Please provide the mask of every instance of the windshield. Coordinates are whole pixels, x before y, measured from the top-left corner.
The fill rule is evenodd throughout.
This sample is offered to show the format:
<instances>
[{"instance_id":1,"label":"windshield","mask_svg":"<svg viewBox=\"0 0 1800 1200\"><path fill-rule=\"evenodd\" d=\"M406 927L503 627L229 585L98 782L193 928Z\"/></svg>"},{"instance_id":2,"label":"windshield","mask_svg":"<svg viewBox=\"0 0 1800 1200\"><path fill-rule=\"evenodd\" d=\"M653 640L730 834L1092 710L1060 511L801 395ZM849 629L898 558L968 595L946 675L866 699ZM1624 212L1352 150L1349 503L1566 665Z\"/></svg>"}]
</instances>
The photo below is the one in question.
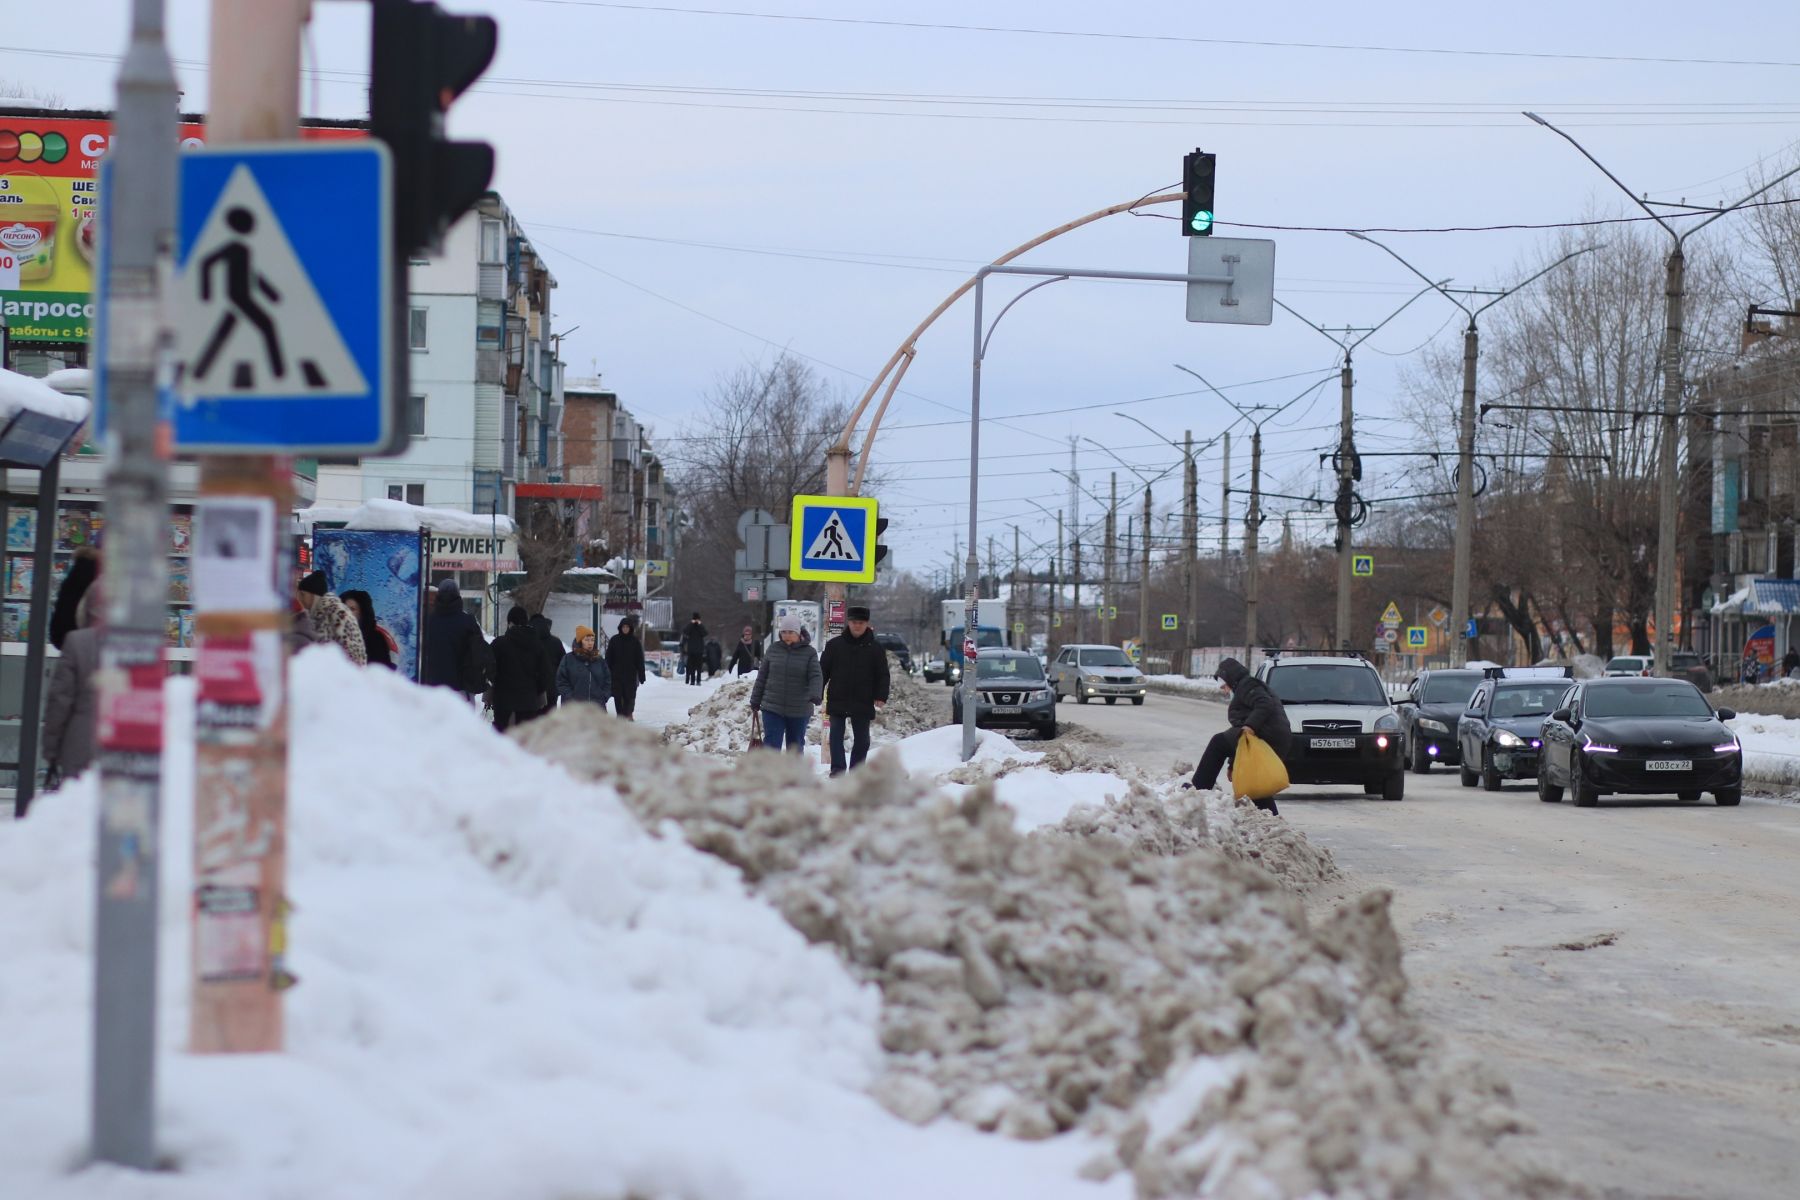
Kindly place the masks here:
<instances>
[{"instance_id":1,"label":"windshield","mask_svg":"<svg viewBox=\"0 0 1800 1200\"><path fill-rule=\"evenodd\" d=\"M978 678L1026 681L1041 681L1044 677L1041 666L1035 658L1027 657L978 657Z\"/></svg>"},{"instance_id":2,"label":"windshield","mask_svg":"<svg viewBox=\"0 0 1800 1200\"><path fill-rule=\"evenodd\" d=\"M1616 657L1607 662L1606 671L1640 671L1646 668L1648 664L1648 660L1638 657Z\"/></svg>"},{"instance_id":3,"label":"windshield","mask_svg":"<svg viewBox=\"0 0 1800 1200\"><path fill-rule=\"evenodd\" d=\"M1129 659L1121 649L1110 647L1080 651L1080 665L1085 666L1116 667L1129 667L1133 666Z\"/></svg>"},{"instance_id":4,"label":"windshield","mask_svg":"<svg viewBox=\"0 0 1800 1200\"><path fill-rule=\"evenodd\" d=\"M1269 676L1269 686L1284 704L1338 704L1368 706L1385 706L1387 701L1381 681L1374 671L1365 666L1347 664L1283 665L1272 669Z\"/></svg>"},{"instance_id":5,"label":"windshield","mask_svg":"<svg viewBox=\"0 0 1800 1200\"><path fill-rule=\"evenodd\" d=\"M1711 708L1691 684L1673 681L1667 685L1639 687L1596 687L1588 690L1584 703L1584 716L1591 718L1622 717L1706 717L1711 715Z\"/></svg>"},{"instance_id":6,"label":"windshield","mask_svg":"<svg viewBox=\"0 0 1800 1200\"><path fill-rule=\"evenodd\" d=\"M994 627L981 627L977 626L977 648L1001 647L1005 644L1000 630ZM959 626L951 630L950 643L960 655L960 648L963 637L963 627Z\"/></svg>"},{"instance_id":7,"label":"windshield","mask_svg":"<svg viewBox=\"0 0 1800 1200\"><path fill-rule=\"evenodd\" d=\"M1564 682L1554 684L1500 685L1491 704L1491 716L1504 719L1548 714L1556 708L1558 702L1569 688Z\"/></svg>"},{"instance_id":8,"label":"windshield","mask_svg":"<svg viewBox=\"0 0 1800 1200\"><path fill-rule=\"evenodd\" d=\"M1450 705L1460 707L1466 706L1481 677L1477 672L1436 674L1427 678L1421 691L1419 703L1433 705Z\"/></svg>"}]
</instances>

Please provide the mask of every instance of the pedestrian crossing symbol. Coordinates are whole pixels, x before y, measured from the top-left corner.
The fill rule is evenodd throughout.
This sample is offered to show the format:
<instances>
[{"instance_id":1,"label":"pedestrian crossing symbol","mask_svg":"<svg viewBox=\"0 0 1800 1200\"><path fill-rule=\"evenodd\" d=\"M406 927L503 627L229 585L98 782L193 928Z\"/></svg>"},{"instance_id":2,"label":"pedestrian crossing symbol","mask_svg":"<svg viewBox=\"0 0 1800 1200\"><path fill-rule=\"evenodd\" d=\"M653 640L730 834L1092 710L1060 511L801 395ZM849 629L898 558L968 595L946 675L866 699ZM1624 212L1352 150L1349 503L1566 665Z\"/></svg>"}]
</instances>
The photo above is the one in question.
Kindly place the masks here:
<instances>
[{"instance_id":1,"label":"pedestrian crossing symbol","mask_svg":"<svg viewBox=\"0 0 1800 1200\"><path fill-rule=\"evenodd\" d=\"M182 154L174 312L177 371L173 420L175 444L182 451L354 455L389 450L393 421L388 402L393 345L390 167L386 146L367 139L351 143L299 142L196 150Z\"/></svg>"},{"instance_id":2,"label":"pedestrian crossing symbol","mask_svg":"<svg viewBox=\"0 0 1800 1200\"><path fill-rule=\"evenodd\" d=\"M871 551L877 522L878 501L869 497L795 496L792 509L789 575L790 579L848 583L872 583L876 570Z\"/></svg>"}]
</instances>

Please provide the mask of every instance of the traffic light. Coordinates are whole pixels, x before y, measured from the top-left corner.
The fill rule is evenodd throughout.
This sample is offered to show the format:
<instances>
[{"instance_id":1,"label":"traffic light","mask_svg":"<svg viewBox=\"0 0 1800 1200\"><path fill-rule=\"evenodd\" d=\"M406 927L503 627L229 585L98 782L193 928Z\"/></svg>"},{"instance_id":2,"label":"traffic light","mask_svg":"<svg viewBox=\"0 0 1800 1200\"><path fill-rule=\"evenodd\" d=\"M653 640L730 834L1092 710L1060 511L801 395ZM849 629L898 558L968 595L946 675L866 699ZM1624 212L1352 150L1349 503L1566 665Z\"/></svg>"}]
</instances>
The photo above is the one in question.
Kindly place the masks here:
<instances>
[{"instance_id":1,"label":"traffic light","mask_svg":"<svg viewBox=\"0 0 1800 1200\"><path fill-rule=\"evenodd\" d=\"M498 27L491 17L447 14L427 0L373 0L371 51L370 123L372 135L387 144L392 156L394 187L394 243L398 254L410 256L439 248L449 226L488 190L494 171L494 147L483 142L456 142L444 140L444 114L452 102L479 78L494 58Z\"/></svg>"},{"instance_id":2,"label":"traffic light","mask_svg":"<svg viewBox=\"0 0 1800 1200\"><path fill-rule=\"evenodd\" d=\"M1214 225L1214 190L1216 155L1196 150L1184 157L1183 172L1182 232L1186 236L1211 236Z\"/></svg>"},{"instance_id":3,"label":"traffic light","mask_svg":"<svg viewBox=\"0 0 1800 1200\"><path fill-rule=\"evenodd\" d=\"M874 562L877 567L881 566L889 552L889 548L880 542L880 538L885 532L889 524L888 518L883 517L876 517L875 530Z\"/></svg>"}]
</instances>

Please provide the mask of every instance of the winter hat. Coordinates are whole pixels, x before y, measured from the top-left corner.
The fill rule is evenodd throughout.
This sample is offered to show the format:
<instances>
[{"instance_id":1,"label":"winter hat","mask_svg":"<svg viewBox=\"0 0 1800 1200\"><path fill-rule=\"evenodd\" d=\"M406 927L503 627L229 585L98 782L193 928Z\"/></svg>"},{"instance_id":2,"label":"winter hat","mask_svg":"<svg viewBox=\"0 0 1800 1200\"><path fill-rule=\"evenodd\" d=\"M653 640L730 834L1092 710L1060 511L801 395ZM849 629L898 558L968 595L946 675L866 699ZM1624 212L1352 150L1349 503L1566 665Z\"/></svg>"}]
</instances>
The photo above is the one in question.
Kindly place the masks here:
<instances>
[{"instance_id":1,"label":"winter hat","mask_svg":"<svg viewBox=\"0 0 1800 1200\"><path fill-rule=\"evenodd\" d=\"M1214 676L1233 688L1250 674L1248 669L1240 662L1234 658L1227 657L1221 661Z\"/></svg>"},{"instance_id":2,"label":"winter hat","mask_svg":"<svg viewBox=\"0 0 1800 1200\"><path fill-rule=\"evenodd\" d=\"M529 618L529 614L522 606L514 605L507 614L507 625L527 625Z\"/></svg>"},{"instance_id":3,"label":"winter hat","mask_svg":"<svg viewBox=\"0 0 1800 1200\"><path fill-rule=\"evenodd\" d=\"M863 621L866 622L870 620L870 609L865 606L852 606L847 609L847 620Z\"/></svg>"},{"instance_id":4,"label":"winter hat","mask_svg":"<svg viewBox=\"0 0 1800 1200\"><path fill-rule=\"evenodd\" d=\"M322 571L316 570L301 579L298 585L300 591L319 596L325 595L328 589L326 579Z\"/></svg>"},{"instance_id":5,"label":"winter hat","mask_svg":"<svg viewBox=\"0 0 1800 1200\"><path fill-rule=\"evenodd\" d=\"M437 581L436 588L439 593L459 594L459 586L453 578L446 577Z\"/></svg>"},{"instance_id":6,"label":"winter hat","mask_svg":"<svg viewBox=\"0 0 1800 1200\"><path fill-rule=\"evenodd\" d=\"M585 638L592 637L595 635L593 629L584 625L577 625L574 632L575 640L578 642Z\"/></svg>"},{"instance_id":7,"label":"winter hat","mask_svg":"<svg viewBox=\"0 0 1800 1200\"><path fill-rule=\"evenodd\" d=\"M803 625L800 618L793 614L788 614L781 617L778 626L778 633L803 633Z\"/></svg>"}]
</instances>

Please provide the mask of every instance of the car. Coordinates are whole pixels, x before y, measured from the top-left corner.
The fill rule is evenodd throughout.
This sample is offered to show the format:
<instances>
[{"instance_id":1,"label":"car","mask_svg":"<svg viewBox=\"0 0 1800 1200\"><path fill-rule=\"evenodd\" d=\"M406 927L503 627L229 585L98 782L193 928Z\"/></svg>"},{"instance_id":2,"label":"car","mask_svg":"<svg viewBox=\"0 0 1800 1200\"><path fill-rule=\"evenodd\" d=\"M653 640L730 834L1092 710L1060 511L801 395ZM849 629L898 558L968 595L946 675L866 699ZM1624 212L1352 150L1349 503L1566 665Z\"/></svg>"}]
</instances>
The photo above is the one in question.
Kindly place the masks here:
<instances>
[{"instance_id":1,"label":"car","mask_svg":"<svg viewBox=\"0 0 1800 1200\"><path fill-rule=\"evenodd\" d=\"M912 671L912 661L908 647L904 639L897 633L876 632L875 636L876 642L880 645L891 655L895 657L902 671L909 673Z\"/></svg>"},{"instance_id":2,"label":"car","mask_svg":"<svg viewBox=\"0 0 1800 1200\"><path fill-rule=\"evenodd\" d=\"M1654 657L1647 655L1625 655L1612 657L1606 664L1603 670L1603 677L1614 677L1627 676L1648 677L1653 673Z\"/></svg>"},{"instance_id":3,"label":"car","mask_svg":"<svg viewBox=\"0 0 1800 1200\"><path fill-rule=\"evenodd\" d=\"M948 665L943 658L931 658L924 663L922 675L925 682L936 682L945 679L948 671Z\"/></svg>"},{"instance_id":4,"label":"car","mask_svg":"<svg viewBox=\"0 0 1800 1200\"><path fill-rule=\"evenodd\" d=\"M1683 800L1695 800L1708 791L1719 806L1739 805L1742 782L1742 744L1725 723L1736 718L1731 708L1714 709L1694 684L1686 680L1636 677L1577 681L1542 725L1537 794L1542 802L1560 802L1566 791L1577 807L1594 807L1602 795L1674 795Z\"/></svg>"},{"instance_id":5,"label":"car","mask_svg":"<svg viewBox=\"0 0 1800 1200\"><path fill-rule=\"evenodd\" d=\"M975 722L978 728L1031 728L1043 739L1055 739L1058 731L1054 695L1037 657L1027 651L1000 648L978 650L976 679L972 681L975 699ZM951 724L962 724L969 686L958 687L953 699Z\"/></svg>"},{"instance_id":6,"label":"car","mask_svg":"<svg viewBox=\"0 0 1800 1200\"><path fill-rule=\"evenodd\" d=\"M1129 698L1134 705L1142 706L1148 693L1144 675L1120 647L1094 644L1072 644L1063 647L1051 665L1049 675L1055 699L1059 701L1065 696L1073 696L1083 705L1095 698L1102 698L1109 706L1121 698Z\"/></svg>"},{"instance_id":7,"label":"car","mask_svg":"<svg viewBox=\"0 0 1800 1200\"><path fill-rule=\"evenodd\" d=\"M1709 666L1703 656L1693 651L1674 651L1671 653L1668 677L1686 679L1694 683L1703 694L1709 694L1715 686L1715 681Z\"/></svg>"},{"instance_id":8,"label":"car","mask_svg":"<svg viewBox=\"0 0 1800 1200\"><path fill-rule=\"evenodd\" d=\"M1458 724L1460 783L1467 788L1479 782L1486 791L1500 791L1503 779L1532 779L1537 773L1543 720L1558 706L1573 684L1569 667L1491 668L1473 693Z\"/></svg>"},{"instance_id":9,"label":"car","mask_svg":"<svg viewBox=\"0 0 1800 1200\"><path fill-rule=\"evenodd\" d=\"M1366 659L1352 655L1281 653L1259 664L1257 674L1284 704L1292 732L1285 760L1292 784L1360 784L1365 792L1392 801L1403 800L1405 775L1400 716L1388 699L1380 675Z\"/></svg>"},{"instance_id":10,"label":"car","mask_svg":"<svg viewBox=\"0 0 1800 1200\"><path fill-rule=\"evenodd\" d=\"M1469 668L1423 670L1409 685L1396 706L1401 722L1402 743L1407 764L1414 773L1426 774L1434 762L1455 766L1460 760L1457 737L1458 721L1472 694L1483 678L1482 670Z\"/></svg>"}]
</instances>

